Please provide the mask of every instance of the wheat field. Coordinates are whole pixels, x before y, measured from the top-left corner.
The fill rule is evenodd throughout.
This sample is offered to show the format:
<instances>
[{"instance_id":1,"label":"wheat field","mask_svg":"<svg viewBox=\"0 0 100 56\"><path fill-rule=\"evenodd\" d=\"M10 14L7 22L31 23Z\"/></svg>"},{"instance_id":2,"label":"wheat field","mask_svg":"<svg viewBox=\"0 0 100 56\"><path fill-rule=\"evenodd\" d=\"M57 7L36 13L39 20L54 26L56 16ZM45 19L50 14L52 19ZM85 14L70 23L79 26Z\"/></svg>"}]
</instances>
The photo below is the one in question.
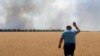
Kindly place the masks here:
<instances>
[{"instance_id":1,"label":"wheat field","mask_svg":"<svg viewBox=\"0 0 100 56\"><path fill-rule=\"evenodd\" d=\"M63 53L63 45L62 43L62 47L60 50L58 47L59 38L60 38L62 32L1 32L0 35L0 56L61 56L65 55ZM76 45L75 56L100 56L100 32L82 32L78 34L76 40Z\"/></svg>"}]
</instances>

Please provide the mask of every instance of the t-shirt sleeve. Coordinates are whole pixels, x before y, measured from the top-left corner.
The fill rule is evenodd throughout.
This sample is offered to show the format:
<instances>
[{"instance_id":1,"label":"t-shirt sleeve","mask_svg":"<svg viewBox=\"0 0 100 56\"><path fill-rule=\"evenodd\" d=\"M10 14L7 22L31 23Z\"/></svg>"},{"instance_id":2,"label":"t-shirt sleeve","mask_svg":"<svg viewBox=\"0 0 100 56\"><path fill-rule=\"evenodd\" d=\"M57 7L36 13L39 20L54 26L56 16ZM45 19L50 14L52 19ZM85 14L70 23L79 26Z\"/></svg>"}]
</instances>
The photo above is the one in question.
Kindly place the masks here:
<instances>
[{"instance_id":1,"label":"t-shirt sleeve","mask_svg":"<svg viewBox=\"0 0 100 56\"><path fill-rule=\"evenodd\" d=\"M79 31L74 31L76 35Z\"/></svg>"}]
</instances>

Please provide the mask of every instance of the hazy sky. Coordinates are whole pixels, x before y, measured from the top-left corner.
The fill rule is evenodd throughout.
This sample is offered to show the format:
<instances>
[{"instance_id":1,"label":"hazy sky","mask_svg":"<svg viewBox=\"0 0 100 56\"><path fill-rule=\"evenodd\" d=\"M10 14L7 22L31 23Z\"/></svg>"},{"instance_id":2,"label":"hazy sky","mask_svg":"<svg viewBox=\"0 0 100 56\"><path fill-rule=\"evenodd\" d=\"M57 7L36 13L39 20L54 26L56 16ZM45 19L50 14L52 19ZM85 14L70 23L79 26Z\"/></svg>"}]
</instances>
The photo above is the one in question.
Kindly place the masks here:
<instances>
[{"instance_id":1,"label":"hazy sky","mask_svg":"<svg viewBox=\"0 0 100 56\"><path fill-rule=\"evenodd\" d=\"M78 25L81 30L96 31L100 31L100 24L99 26L100 22L100 0L0 0L0 28L5 29L5 28L10 29L65 29L65 26L68 25L72 25L73 20L74 21L77 22Z\"/></svg>"}]
</instances>

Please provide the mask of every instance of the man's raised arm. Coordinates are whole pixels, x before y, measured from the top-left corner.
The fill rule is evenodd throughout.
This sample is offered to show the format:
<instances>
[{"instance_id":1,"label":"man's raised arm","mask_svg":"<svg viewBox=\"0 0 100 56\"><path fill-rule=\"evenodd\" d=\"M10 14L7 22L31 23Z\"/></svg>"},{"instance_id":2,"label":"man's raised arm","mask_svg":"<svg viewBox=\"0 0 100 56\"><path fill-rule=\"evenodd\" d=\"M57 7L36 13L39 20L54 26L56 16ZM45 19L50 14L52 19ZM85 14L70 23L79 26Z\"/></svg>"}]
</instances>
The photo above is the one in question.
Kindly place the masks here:
<instances>
[{"instance_id":1,"label":"man's raised arm","mask_svg":"<svg viewBox=\"0 0 100 56\"><path fill-rule=\"evenodd\" d=\"M77 29L78 32L77 33L81 32L80 31L80 30L76 24L76 22L73 22L73 26Z\"/></svg>"}]
</instances>

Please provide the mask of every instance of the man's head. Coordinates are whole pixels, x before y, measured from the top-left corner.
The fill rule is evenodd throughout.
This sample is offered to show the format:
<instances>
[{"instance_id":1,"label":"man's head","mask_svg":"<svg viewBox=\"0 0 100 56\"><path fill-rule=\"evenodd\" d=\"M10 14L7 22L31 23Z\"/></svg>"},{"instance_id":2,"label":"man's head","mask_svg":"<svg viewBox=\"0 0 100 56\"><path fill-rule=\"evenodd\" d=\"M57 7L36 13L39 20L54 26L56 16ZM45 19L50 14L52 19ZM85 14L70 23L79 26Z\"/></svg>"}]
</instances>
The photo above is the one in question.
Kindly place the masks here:
<instances>
[{"instance_id":1,"label":"man's head","mask_svg":"<svg viewBox=\"0 0 100 56\"><path fill-rule=\"evenodd\" d=\"M70 25L66 27L67 30L71 30L72 28Z\"/></svg>"}]
</instances>

